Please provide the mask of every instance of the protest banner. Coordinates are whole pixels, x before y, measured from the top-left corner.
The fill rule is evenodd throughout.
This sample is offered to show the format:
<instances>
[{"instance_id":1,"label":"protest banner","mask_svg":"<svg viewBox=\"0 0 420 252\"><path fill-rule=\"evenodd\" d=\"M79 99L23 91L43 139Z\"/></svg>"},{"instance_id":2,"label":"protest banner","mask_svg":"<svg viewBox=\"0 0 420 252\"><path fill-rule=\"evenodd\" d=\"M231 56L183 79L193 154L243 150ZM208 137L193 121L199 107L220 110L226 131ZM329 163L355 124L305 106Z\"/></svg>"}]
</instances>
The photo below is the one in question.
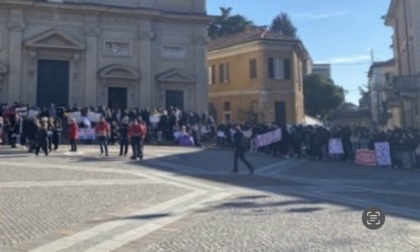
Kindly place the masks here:
<instances>
[{"instance_id":1,"label":"protest banner","mask_svg":"<svg viewBox=\"0 0 420 252\"><path fill-rule=\"evenodd\" d=\"M95 130L93 129L79 129L79 139L82 140L95 140L96 136L95 134Z\"/></svg>"},{"instance_id":2,"label":"protest banner","mask_svg":"<svg viewBox=\"0 0 420 252\"><path fill-rule=\"evenodd\" d=\"M249 138L251 138L252 134L252 129L248 129L250 130L244 131L243 132L244 137Z\"/></svg>"},{"instance_id":3,"label":"protest banner","mask_svg":"<svg viewBox=\"0 0 420 252\"><path fill-rule=\"evenodd\" d=\"M226 137L225 136L225 133L222 131L218 131L217 133L217 137L222 138Z\"/></svg>"},{"instance_id":4,"label":"protest banner","mask_svg":"<svg viewBox=\"0 0 420 252\"><path fill-rule=\"evenodd\" d=\"M256 147L261 147L266 146L279 141L282 139L281 129L277 129L267 133L259 135L256 136L255 143Z\"/></svg>"},{"instance_id":5,"label":"protest banner","mask_svg":"<svg viewBox=\"0 0 420 252\"><path fill-rule=\"evenodd\" d=\"M329 140L329 154L338 155L344 154L343 143L342 145L342 140L338 138L334 138Z\"/></svg>"},{"instance_id":6,"label":"protest banner","mask_svg":"<svg viewBox=\"0 0 420 252\"><path fill-rule=\"evenodd\" d=\"M366 149L356 150L356 156L355 163L359 165L368 166L376 166L377 164L377 160L375 151L370 150Z\"/></svg>"},{"instance_id":7,"label":"protest banner","mask_svg":"<svg viewBox=\"0 0 420 252\"><path fill-rule=\"evenodd\" d=\"M28 108L26 107L19 107L21 108L16 108L15 110L16 114L20 116L21 117L26 117L28 114Z\"/></svg>"},{"instance_id":8,"label":"protest banner","mask_svg":"<svg viewBox=\"0 0 420 252\"><path fill-rule=\"evenodd\" d=\"M392 164L390 153L390 147L388 142L381 142L379 143L375 143L375 151L377 160L377 164L380 166L391 166Z\"/></svg>"},{"instance_id":9,"label":"protest banner","mask_svg":"<svg viewBox=\"0 0 420 252\"><path fill-rule=\"evenodd\" d=\"M160 115L152 115L150 116L149 117L150 123L154 124L158 124L160 121Z\"/></svg>"},{"instance_id":10,"label":"protest banner","mask_svg":"<svg viewBox=\"0 0 420 252\"><path fill-rule=\"evenodd\" d=\"M32 119L38 116L39 114L40 113L36 110L29 110L28 114L28 118L31 119Z\"/></svg>"},{"instance_id":11,"label":"protest banner","mask_svg":"<svg viewBox=\"0 0 420 252\"><path fill-rule=\"evenodd\" d=\"M90 122L98 123L99 122L102 115L99 113L89 111L87 114L87 118L91 121Z\"/></svg>"},{"instance_id":12,"label":"protest banner","mask_svg":"<svg viewBox=\"0 0 420 252\"><path fill-rule=\"evenodd\" d=\"M81 112L69 112L67 115L67 116L69 120L71 119L75 119L77 123L81 123L83 118L82 119Z\"/></svg>"}]
</instances>

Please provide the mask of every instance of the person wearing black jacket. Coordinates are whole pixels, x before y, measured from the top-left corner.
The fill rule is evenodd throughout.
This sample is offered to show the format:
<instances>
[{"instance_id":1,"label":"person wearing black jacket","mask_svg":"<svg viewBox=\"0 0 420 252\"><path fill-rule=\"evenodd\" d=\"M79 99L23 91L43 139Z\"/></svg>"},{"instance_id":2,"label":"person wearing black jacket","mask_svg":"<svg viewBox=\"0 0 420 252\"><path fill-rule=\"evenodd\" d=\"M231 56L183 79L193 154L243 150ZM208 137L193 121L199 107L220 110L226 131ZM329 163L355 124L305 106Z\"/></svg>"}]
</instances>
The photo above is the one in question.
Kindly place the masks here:
<instances>
[{"instance_id":1,"label":"person wearing black jacket","mask_svg":"<svg viewBox=\"0 0 420 252\"><path fill-rule=\"evenodd\" d=\"M26 132L28 140L28 152L31 153L36 149L37 141L36 136L37 138L38 125L37 127L38 123L39 123L37 118L36 117L27 122Z\"/></svg>"},{"instance_id":2,"label":"person wearing black jacket","mask_svg":"<svg viewBox=\"0 0 420 252\"><path fill-rule=\"evenodd\" d=\"M48 144L49 146L48 139L48 120L47 118L43 118L40 125L39 125L37 133L37 146L34 154L38 156L38 155L39 154L41 147L44 152L46 157L47 155L48 157Z\"/></svg>"},{"instance_id":3,"label":"person wearing black jacket","mask_svg":"<svg viewBox=\"0 0 420 252\"><path fill-rule=\"evenodd\" d=\"M124 153L124 157L127 155L129 142L128 132L129 128L129 120L128 118L124 118L118 129L118 133L120 146L120 152L119 156L122 156Z\"/></svg>"},{"instance_id":4,"label":"person wearing black jacket","mask_svg":"<svg viewBox=\"0 0 420 252\"><path fill-rule=\"evenodd\" d=\"M55 118L54 123L52 141L53 145L53 149L56 150L59 148L60 141L61 137L61 134L63 130L62 121L59 116L58 118Z\"/></svg>"},{"instance_id":5,"label":"person wearing black jacket","mask_svg":"<svg viewBox=\"0 0 420 252\"><path fill-rule=\"evenodd\" d=\"M240 159L247 167L250 171L251 174L253 174L255 169L254 168L245 158L246 144L246 139L241 130L241 127L238 125L235 126L235 131L236 131L233 136L234 157L234 162L233 173L238 173L238 159Z\"/></svg>"}]
</instances>

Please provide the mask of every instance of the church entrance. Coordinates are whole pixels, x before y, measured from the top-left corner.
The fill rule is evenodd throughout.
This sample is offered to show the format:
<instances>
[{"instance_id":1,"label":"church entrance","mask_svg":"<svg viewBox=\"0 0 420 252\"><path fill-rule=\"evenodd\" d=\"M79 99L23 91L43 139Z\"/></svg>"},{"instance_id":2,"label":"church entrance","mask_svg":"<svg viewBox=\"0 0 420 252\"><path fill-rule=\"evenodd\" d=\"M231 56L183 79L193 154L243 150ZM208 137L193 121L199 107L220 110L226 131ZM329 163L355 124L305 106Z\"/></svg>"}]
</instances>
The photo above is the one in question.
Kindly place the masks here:
<instances>
[{"instance_id":1,"label":"church entrance","mask_svg":"<svg viewBox=\"0 0 420 252\"><path fill-rule=\"evenodd\" d=\"M108 90L108 107L114 109L119 109L123 110L127 108L127 88L121 88L113 87L109 87Z\"/></svg>"},{"instance_id":2,"label":"church entrance","mask_svg":"<svg viewBox=\"0 0 420 252\"><path fill-rule=\"evenodd\" d=\"M45 60L38 60L37 79L37 96L36 100L37 106L49 106L54 103L57 106L68 106L69 100L69 61Z\"/></svg>"}]
</instances>

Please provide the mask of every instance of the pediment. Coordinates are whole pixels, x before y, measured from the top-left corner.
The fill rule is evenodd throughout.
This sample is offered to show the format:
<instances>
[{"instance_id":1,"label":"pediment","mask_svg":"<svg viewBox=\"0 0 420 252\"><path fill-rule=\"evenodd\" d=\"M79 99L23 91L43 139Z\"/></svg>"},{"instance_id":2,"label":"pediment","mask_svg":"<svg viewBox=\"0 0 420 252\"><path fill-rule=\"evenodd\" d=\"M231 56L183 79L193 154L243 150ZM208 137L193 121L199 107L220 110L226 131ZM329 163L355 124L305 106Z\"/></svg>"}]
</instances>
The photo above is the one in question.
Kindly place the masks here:
<instances>
[{"instance_id":1,"label":"pediment","mask_svg":"<svg viewBox=\"0 0 420 252\"><path fill-rule=\"evenodd\" d=\"M7 67L1 64L0 65L0 75L3 75L7 73L8 71Z\"/></svg>"},{"instance_id":2,"label":"pediment","mask_svg":"<svg viewBox=\"0 0 420 252\"><path fill-rule=\"evenodd\" d=\"M140 76L139 72L132 68L126 66L120 65L112 65L105 67L98 71L98 75L100 78L109 79L122 79L135 80L140 78Z\"/></svg>"},{"instance_id":3,"label":"pediment","mask_svg":"<svg viewBox=\"0 0 420 252\"><path fill-rule=\"evenodd\" d=\"M191 83L195 82L195 78L184 72L178 69L176 69L174 68L157 75L156 77L157 81L162 82L167 82L186 83Z\"/></svg>"},{"instance_id":4,"label":"pediment","mask_svg":"<svg viewBox=\"0 0 420 252\"><path fill-rule=\"evenodd\" d=\"M26 41L25 42L25 46L29 47L48 48L66 49L77 50L83 50L87 47L83 44L65 33L54 28L38 35Z\"/></svg>"}]
</instances>

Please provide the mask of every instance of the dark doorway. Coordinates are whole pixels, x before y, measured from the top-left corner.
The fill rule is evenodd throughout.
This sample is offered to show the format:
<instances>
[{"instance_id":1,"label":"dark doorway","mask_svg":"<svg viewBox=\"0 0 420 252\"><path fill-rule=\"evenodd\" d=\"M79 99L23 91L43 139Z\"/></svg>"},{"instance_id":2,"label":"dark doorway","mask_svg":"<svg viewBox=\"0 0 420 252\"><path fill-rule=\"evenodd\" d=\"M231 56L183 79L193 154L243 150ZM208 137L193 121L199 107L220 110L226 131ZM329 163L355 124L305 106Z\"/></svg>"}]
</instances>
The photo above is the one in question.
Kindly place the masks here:
<instances>
[{"instance_id":1,"label":"dark doorway","mask_svg":"<svg viewBox=\"0 0 420 252\"><path fill-rule=\"evenodd\" d=\"M109 88L108 89L108 107L112 109L121 109L123 110L127 108L127 88L121 88L111 87Z\"/></svg>"},{"instance_id":2,"label":"dark doorway","mask_svg":"<svg viewBox=\"0 0 420 252\"><path fill-rule=\"evenodd\" d=\"M275 121L279 126L286 125L286 106L285 102L281 101L276 101L275 104Z\"/></svg>"},{"instance_id":3,"label":"dark doorway","mask_svg":"<svg viewBox=\"0 0 420 252\"><path fill-rule=\"evenodd\" d=\"M166 93L166 106L168 110L170 107L174 107L184 110L184 93L183 91L175 90L167 90Z\"/></svg>"},{"instance_id":4,"label":"dark doorway","mask_svg":"<svg viewBox=\"0 0 420 252\"><path fill-rule=\"evenodd\" d=\"M49 106L53 103L58 106L68 106L69 100L69 61L45 60L38 60L37 83L37 95L36 102L38 106Z\"/></svg>"}]
</instances>

